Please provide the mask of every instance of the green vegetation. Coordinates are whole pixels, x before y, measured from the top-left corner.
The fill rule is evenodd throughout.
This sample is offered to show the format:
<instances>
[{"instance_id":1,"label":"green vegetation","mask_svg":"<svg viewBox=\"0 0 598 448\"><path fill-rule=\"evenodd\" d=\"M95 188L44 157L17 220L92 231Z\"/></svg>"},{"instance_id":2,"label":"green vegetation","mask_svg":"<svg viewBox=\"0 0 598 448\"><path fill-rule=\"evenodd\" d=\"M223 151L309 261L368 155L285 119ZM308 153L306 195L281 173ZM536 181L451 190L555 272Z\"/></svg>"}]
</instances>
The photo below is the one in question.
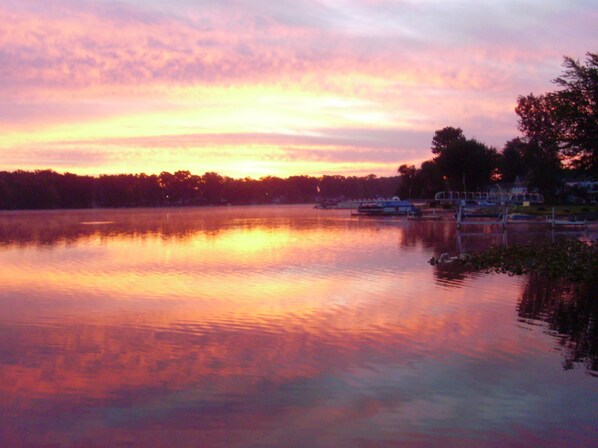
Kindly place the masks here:
<instances>
[{"instance_id":1,"label":"green vegetation","mask_svg":"<svg viewBox=\"0 0 598 448\"><path fill-rule=\"evenodd\" d=\"M512 275L519 275L531 273L539 274L548 278L561 278L588 285L596 284L598 280L598 242L586 242L569 239L562 239L555 242L540 242L508 246L495 246L477 253L469 254L450 261L455 264L463 266L466 270L505 273ZM433 257L429 262L434 265L442 264L442 260Z\"/></svg>"},{"instance_id":2,"label":"green vegetation","mask_svg":"<svg viewBox=\"0 0 598 448\"><path fill-rule=\"evenodd\" d=\"M513 206L509 207L509 213L522 213L537 216L551 216L553 207L554 208L556 217L577 217L581 219L585 217L592 218L598 215L598 205L557 205L553 206Z\"/></svg>"}]
</instances>

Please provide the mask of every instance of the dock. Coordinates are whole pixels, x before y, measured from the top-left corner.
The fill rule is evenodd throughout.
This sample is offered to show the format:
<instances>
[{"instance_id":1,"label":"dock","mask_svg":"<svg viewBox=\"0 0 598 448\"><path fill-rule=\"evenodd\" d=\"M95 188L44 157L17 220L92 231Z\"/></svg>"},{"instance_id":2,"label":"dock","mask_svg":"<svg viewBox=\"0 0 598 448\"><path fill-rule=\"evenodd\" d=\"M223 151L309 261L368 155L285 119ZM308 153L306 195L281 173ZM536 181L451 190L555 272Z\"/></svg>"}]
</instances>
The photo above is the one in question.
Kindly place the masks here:
<instances>
[{"instance_id":1,"label":"dock","mask_svg":"<svg viewBox=\"0 0 598 448\"><path fill-rule=\"evenodd\" d=\"M456 217L457 229L461 229L462 226L467 225L497 225L502 227L506 227L508 221L507 217L508 215L508 207L502 207L502 212L496 214L495 218L492 216L486 219L468 219L465 213L464 214L463 206L459 205Z\"/></svg>"},{"instance_id":2,"label":"dock","mask_svg":"<svg viewBox=\"0 0 598 448\"><path fill-rule=\"evenodd\" d=\"M505 228L509 225L526 224L536 224L548 225L553 228L571 227L572 228L586 228L588 224L587 220L565 219L557 219L554 207L552 210L552 216L544 218L546 220L536 219L509 219L508 210L508 206L504 206L501 212L496 214L496 217L491 217L488 219L478 220L467 219L460 205L456 215L457 227L460 230L462 226L469 225L496 225Z\"/></svg>"},{"instance_id":3,"label":"dock","mask_svg":"<svg viewBox=\"0 0 598 448\"><path fill-rule=\"evenodd\" d=\"M558 227L577 227L586 228L588 224L587 220L579 221L574 218L566 220L564 219L556 219L555 214L555 210L553 207L552 212L552 216L546 218L546 222L553 228Z\"/></svg>"}]
</instances>

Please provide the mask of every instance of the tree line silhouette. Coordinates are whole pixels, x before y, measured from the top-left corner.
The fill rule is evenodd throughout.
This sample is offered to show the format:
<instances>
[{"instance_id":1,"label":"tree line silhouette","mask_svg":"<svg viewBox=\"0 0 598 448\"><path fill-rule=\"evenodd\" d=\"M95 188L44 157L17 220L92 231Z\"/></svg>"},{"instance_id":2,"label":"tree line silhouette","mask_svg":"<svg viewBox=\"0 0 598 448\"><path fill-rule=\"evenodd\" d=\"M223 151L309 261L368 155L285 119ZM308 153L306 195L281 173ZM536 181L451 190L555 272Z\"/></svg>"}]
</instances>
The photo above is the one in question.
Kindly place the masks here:
<instances>
[{"instance_id":1,"label":"tree line silhouette","mask_svg":"<svg viewBox=\"0 0 598 448\"><path fill-rule=\"evenodd\" d=\"M562 198L565 177L598 178L598 53L588 53L584 64L565 56L563 75L553 80L560 90L539 95L519 96L515 111L519 117L518 126L523 135L507 142L501 151L476 140L466 138L462 129L449 126L435 132L431 147L433 158L422 163L420 167L404 164L398 168L398 176L379 178L372 174L364 177L324 176L292 176L286 179L270 176L258 179L232 179L210 171L200 176L187 171L163 172L159 175L134 174L104 175L97 177L57 173L52 170L0 172L0 209L26 209L237 204L303 203L325 198L364 199L378 196L387 197L397 194L404 198L433 198L435 193L444 190L483 191L493 182L512 183L519 178L531 191L538 190L549 200Z\"/></svg>"},{"instance_id":2,"label":"tree line silhouette","mask_svg":"<svg viewBox=\"0 0 598 448\"><path fill-rule=\"evenodd\" d=\"M316 202L321 198L342 198L351 199L393 196L397 190L398 176L391 177L326 175L319 177L301 175L284 178L269 176L256 180L251 178L235 179L210 172L201 175L194 175L188 171L164 172L158 175L134 174L102 175L98 177L78 175L69 173L61 174L51 170L24 171L20 170L12 172L0 171L0 209L41 209L107 207L140 207L247 204L304 203Z\"/></svg>"},{"instance_id":3,"label":"tree line silhouette","mask_svg":"<svg viewBox=\"0 0 598 448\"><path fill-rule=\"evenodd\" d=\"M558 86L558 90L538 95L519 96L515 111L518 116L518 127L524 136L508 140L501 152L474 139L466 138L462 129L449 126L437 131L432 141L431 150L434 156L431 160L423 162L420 168L405 164L399 167L400 180L399 193L405 197L432 197L435 191L446 190L468 191L483 190L492 182L512 183L517 179L526 184L529 190L538 190L551 200L559 199L562 194L565 179L596 179L598 175L598 53L587 52L585 64L565 56L563 74L552 81Z\"/></svg>"}]
</instances>

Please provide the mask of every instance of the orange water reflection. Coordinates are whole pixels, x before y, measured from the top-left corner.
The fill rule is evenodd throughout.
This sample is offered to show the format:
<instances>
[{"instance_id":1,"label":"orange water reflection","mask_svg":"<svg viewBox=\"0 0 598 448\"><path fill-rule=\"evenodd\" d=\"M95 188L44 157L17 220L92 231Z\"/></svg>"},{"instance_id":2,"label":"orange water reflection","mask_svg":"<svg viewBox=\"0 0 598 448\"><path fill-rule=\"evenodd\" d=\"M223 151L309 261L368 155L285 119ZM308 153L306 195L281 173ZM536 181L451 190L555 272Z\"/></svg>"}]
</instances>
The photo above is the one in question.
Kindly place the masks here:
<instances>
[{"instance_id":1,"label":"orange water reflection","mask_svg":"<svg viewBox=\"0 0 598 448\"><path fill-rule=\"evenodd\" d=\"M588 392L596 390L582 378L567 398L587 413L561 416L560 422L541 434L533 428L548 426L550 405L561 399L562 375L553 339L516 319L523 280L506 276L464 275L455 280L440 281L427 259L459 245L451 224L412 225L408 222L355 220L340 212L317 212L305 207L245 208L8 214L0 217L2 236L0 286L0 411L4 417L0 439L5 445L114 446L376 446L394 442L417 446L445 441L474 446L490 444L498 436L512 442L525 433L528 440L561 441L575 418L575 435L582 440L592 436ZM560 394L545 395L547 385L553 386ZM474 417L462 417L466 407Z\"/></svg>"}]
</instances>

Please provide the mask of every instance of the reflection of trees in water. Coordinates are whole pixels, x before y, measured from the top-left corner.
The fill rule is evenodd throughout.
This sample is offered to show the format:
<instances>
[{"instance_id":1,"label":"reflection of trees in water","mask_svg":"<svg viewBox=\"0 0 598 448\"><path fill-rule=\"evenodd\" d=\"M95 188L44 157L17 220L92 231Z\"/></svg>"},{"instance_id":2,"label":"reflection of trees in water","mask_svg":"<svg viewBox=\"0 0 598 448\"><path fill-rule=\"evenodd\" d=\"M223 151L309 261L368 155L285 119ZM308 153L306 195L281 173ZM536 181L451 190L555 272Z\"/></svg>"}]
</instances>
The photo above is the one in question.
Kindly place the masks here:
<instances>
[{"instance_id":1,"label":"reflection of trees in water","mask_svg":"<svg viewBox=\"0 0 598 448\"><path fill-rule=\"evenodd\" d=\"M202 207L139 209L114 209L6 212L0 213L0 246L52 246L62 244L75 244L82 239L95 238L108 239L122 237L159 237L165 240L187 240L200 233L210 238L232 229L243 228L247 229L262 228L270 230L289 229L299 232L322 228L333 229L338 225L331 219L320 220L320 216L316 215L306 217L305 211L298 207L271 207Z\"/></svg>"},{"instance_id":2,"label":"reflection of trees in water","mask_svg":"<svg viewBox=\"0 0 598 448\"><path fill-rule=\"evenodd\" d=\"M572 369L576 364L583 363L590 371L598 371L598 303L590 285L582 284L576 284L560 279L549 279L538 274L529 274L518 308L518 315L524 319L531 319L544 321L559 340L560 345L565 349L564 369Z\"/></svg>"},{"instance_id":3,"label":"reflection of trees in water","mask_svg":"<svg viewBox=\"0 0 598 448\"><path fill-rule=\"evenodd\" d=\"M563 232L556 233L545 226L529 225L522 225L510 230L499 230L495 227L478 225L472 225L468 231L458 231L453 224L449 229L448 235L436 241L436 245L432 247L434 251L434 258L438 259L442 253L446 253L450 258L464 254L476 254L494 248L512 248L518 245L526 245L530 243L541 243L555 240L563 237ZM461 281L468 277L475 276L480 269L461 263L440 263L434 265L434 276L439 283L460 286ZM574 232L569 231L566 235L570 238L578 238L583 240L583 232L578 231Z\"/></svg>"},{"instance_id":4,"label":"reflection of trees in water","mask_svg":"<svg viewBox=\"0 0 598 448\"><path fill-rule=\"evenodd\" d=\"M593 375L598 376L598 301L592 284L581 282L575 283L566 279L548 278L538 273L532 273L527 275L518 307L518 316L525 321L532 320L545 322L548 326L550 332L558 341L563 350L565 359L563 365L565 369L572 369L578 364L584 364ZM437 282L441 285L447 287L462 287L466 279L474 276L483 274L469 265L458 263L442 263L434 266L434 275Z\"/></svg>"},{"instance_id":5,"label":"reflection of trees in water","mask_svg":"<svg viewBox=\"0 0 598 448\"><path fill-rule=\"evenodd\" d=\"M439 222L415 222L405 223L400 243L400 247L413 247L419 244L428 249L431 249L436 255L445 252L454 251L456 246L456 240L455 223L448 221L441 221Z\"/></svg>"},{"instance_id":6,"label":"reflection of trees in water","mask_svg":"<svg viewBox=\"0 0 598 448\"><path fill-rule=\"evenodd\" d=\"M436 281L443 286L461 287L466 278L474 276L476 273L464 268L463 265L452 263L442 264L434 266L434 276Z\"/></svg>"},{"instance_id":7,"label":"reflection of trees in water","mask_svg":"<svg viewBox=\"0 0 598 448\"><path fill-rule=\"evenodd\" d=\"M497 231L495 227L487 226L472 226L471 231L466 232L457 230L454 222L431 223L443 225L443 232L439 233L440 239L432 231L437 231L439 227L433 228L431 233L418 236L426 241L430 241L436 259L444 252L450 256L458 256L464 253L474 253L495 246L505 246L523 241L546 239L547 232L526 233L522 234L515 232ZM476 271L459 263L443 263L434 265L434 276L437 282L445 286L454 286L459 287L466 278L479 275Z\"/></svg>"}]
</instances>

